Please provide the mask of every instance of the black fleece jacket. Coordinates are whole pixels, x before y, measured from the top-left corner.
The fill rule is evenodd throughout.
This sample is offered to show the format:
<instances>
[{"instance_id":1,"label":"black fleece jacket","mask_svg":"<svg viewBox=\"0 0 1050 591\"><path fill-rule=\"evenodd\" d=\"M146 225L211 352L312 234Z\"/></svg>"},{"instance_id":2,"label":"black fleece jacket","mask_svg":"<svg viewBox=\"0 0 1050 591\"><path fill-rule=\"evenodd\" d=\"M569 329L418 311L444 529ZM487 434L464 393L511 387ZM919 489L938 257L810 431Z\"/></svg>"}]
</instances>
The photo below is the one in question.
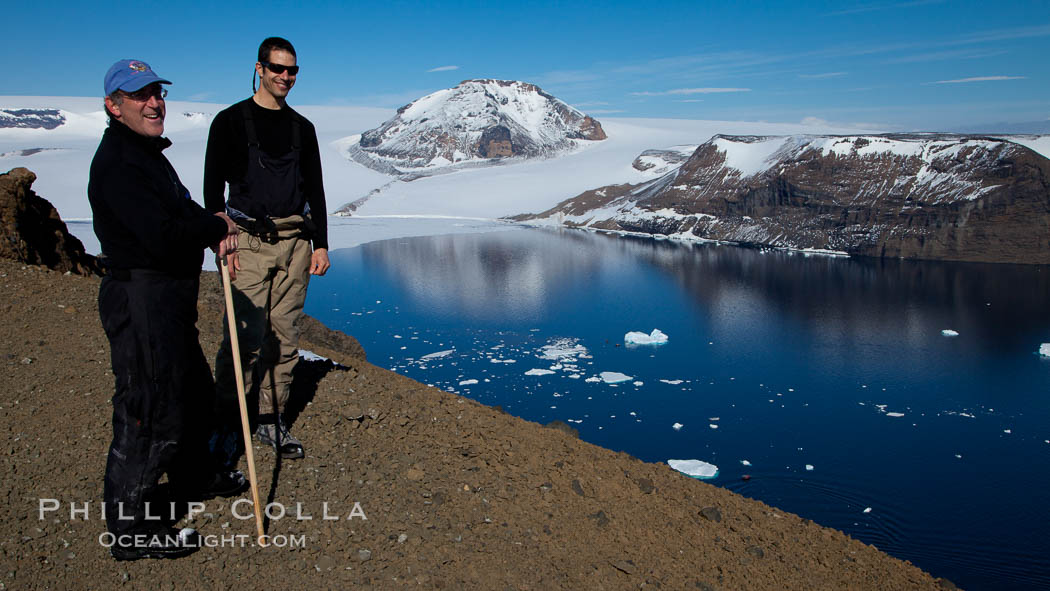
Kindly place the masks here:
<instances>
[{"instance_id":1,"label":"black fleece jacket","mask_svg":"<svg viewBox=\"0 0 1050 591\"><path fill-rule=\"evenodd\" d=\"M88 196L93 215L93 226L109 266L119 269L153 269L181 278L200 274L205 248L219 242L226 233L226 223L193 201L162 151L172 144L168 139L142 136L115 119L106 130L91 163L88 187Z\"/></svg>"}]
</instances>

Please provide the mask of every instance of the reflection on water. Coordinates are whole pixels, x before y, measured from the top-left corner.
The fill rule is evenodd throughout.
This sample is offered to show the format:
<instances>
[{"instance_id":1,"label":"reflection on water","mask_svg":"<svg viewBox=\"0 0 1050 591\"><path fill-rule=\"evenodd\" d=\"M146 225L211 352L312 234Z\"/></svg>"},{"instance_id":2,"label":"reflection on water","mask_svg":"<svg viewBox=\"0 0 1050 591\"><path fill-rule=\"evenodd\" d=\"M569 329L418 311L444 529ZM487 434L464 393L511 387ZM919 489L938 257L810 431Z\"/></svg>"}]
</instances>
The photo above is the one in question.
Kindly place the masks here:
<instances>
[{"instance_id":1,"label":"reflection on water","mask_svg":"<svg viewBox=\"0 0 1050 591\"><path fill-rule=\"evenodd\" d=\"M1050 475L1050 361L1035 354L1041 342L1050 342L1050 269L1043 267L863 260L607 236L573 231L514 230L506 232L389 240L333 253L333 275L312 287L307 312L358 337L375 363L536 421L571 420L586 440L651 461L692 457L718 463L721 473L714 483L835 527L968 588L1050 586L1049 531ZM539 356L543 346L567 337L588 349L577 369L526 373L554 366ZM661 347L622 347L624 332L655 328L671 336ZM616 386L584 380L606 370L627 373L633 380ZM1003 485L1001 475L1023 475L1022 482ZM941 336L944 329L958 330L958 337Z\"/></svg>"}]
</instances>

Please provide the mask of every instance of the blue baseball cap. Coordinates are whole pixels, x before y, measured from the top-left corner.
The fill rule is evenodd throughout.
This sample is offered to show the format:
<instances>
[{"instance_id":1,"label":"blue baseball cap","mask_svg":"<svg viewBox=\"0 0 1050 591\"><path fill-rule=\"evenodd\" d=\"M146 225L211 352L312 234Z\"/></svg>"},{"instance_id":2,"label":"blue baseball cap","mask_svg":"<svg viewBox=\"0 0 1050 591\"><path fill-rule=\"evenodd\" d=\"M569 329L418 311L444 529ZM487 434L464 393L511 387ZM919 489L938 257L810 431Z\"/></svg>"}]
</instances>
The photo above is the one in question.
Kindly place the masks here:
<instances>
[{"instance_id":1,"label":"blue baseball cap","mask_svg":"<svg viewBox=\"0 0 1050 591\"><path fill-rule=\"evenodd\" d=\"M171 82L156 75L147 63L141 60L125 59L117 62L110 67L105 76L104 81L105 94L109 95L118 90L129 92L134 92L141 89L150 84L157 82L164 84L171 84Z\"/></svg>"}]
</instances>

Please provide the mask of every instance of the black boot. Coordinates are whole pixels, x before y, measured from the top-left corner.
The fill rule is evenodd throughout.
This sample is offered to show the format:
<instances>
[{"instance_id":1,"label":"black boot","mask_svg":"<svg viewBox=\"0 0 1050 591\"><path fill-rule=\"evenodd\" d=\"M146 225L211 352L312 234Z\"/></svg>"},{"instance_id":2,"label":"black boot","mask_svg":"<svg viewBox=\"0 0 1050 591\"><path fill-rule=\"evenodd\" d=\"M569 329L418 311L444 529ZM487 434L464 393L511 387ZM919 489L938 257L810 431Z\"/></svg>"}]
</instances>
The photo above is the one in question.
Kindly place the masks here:
<instances>
[{"instance_id":1,"label":"black boot","mask_svg":"<svg viewBox=\"0 0 1050 591\"><path fill-rule=\"evenodd\" d=\"M134 533L117 535L110 549L111 556L119 561L128 561L149 558L157 559L164 558L177 558L189 555L200 549L200 537L194 529L186 528L180 531L167 526L158 526Z\"/></svg>"}]
</instances>

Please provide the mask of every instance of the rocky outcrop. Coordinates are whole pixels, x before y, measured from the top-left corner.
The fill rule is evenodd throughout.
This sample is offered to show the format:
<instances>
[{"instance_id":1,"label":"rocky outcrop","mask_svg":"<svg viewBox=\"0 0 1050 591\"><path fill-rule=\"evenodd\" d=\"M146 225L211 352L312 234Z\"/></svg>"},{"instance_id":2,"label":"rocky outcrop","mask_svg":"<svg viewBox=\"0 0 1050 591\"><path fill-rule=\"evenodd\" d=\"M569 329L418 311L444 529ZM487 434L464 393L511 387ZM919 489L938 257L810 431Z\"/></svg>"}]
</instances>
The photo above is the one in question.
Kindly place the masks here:
<instances>
[{"instance_id":1,"label":"rocky outcrop","mask_svg":"<svg viewBox=\"0 0 1050 591\"><path fill-rule=\"evenodd\" d=\"M99 266L95 257L86 253L83 244L70 233L52 204L32 191L31 186L37 176L26 168L16 168L0 177L0 256L29 264L42 265L58 271L69 271L83 275L99 274Z\"/></svg>"},{"instance_id":2,"label":"rocky outcrop","mask_svg":"<svg viewBox=\"0 0 1050 591\"><path fill-rule=\"evenodd\" d=\"M632 167L638 171L657 176L665 174L679 167L688 159L698 146L693 144L692 146L676 146L666 149L652 149L643 151L632 163Z\"/></svg>"},{"instance_id":3,"label":"rocky outcrop","mask_svg":"<svg viewBox=\"0 0 1050 591\"><path fill-rule=\"evenodd\" d=\"M64 124L66 120L64 115L57 109L0 109L0 128L15 128L52 130Z\"/></svg>"},{"instance_id":4,"label":"rocky outcrop","mask_svg":"<svg viewBox=\"0 0 1050 591\"><path fill-rule=\"evenodd\" d=\"M347 156L364 165L384 173L410 179L468 166L492 164L507 158L541 158L552 157L574 149L577 141L599 141L607 138L599 122L550 95L535 85L517 81L481 79L464 81L455 87L428 95L400 108L396 116L377 128L365 132L348 149Z\"/></svg>"},{"instance_id":5,"label":"rocky outcrop","mask_svg":"<svg viewBox=\"0 0 1050 591\"><path fill-rule=\"evenodd\" d=\"M716 136L698 148L681 167L651 181L637 185L608 186L583 193L540 214L517 216L513 219L553 224L797 249L826 250L864 256L1039 264L1050 264L1050 160L1028 148L1006 140L986 137L921 134L917 135L758 137L754 136Z\"/></svg>"}]
</instances>

